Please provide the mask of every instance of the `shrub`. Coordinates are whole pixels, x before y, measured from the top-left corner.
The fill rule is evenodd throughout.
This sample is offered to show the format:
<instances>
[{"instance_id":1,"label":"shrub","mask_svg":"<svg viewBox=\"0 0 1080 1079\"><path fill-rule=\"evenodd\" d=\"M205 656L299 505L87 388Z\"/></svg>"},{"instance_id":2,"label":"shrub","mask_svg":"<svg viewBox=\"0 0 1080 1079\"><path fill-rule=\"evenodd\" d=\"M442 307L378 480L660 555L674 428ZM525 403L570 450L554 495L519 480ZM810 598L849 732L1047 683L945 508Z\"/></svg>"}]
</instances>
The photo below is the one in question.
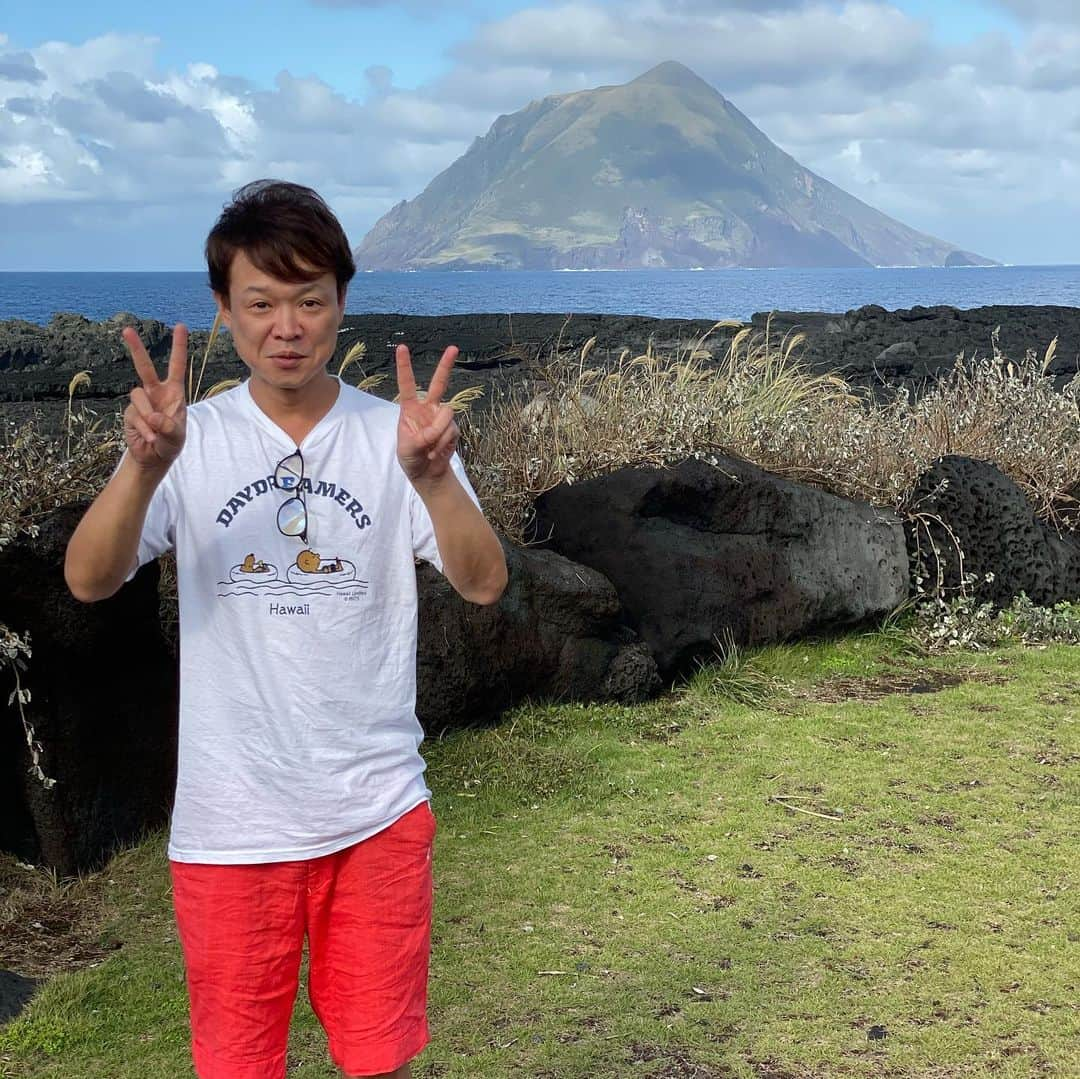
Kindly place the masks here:
<instances>
[{"instance_id":1,"label":"shrub","mask_svg":"<svg viewBox=\"0 0 1080 1079\"><path fill-rule=\"evenodd\" d=\"M910 631L917 643L928 652L944 652L962 649L979 650L1006 644L1080 643L1080 603L1062 602L1050 608L1037 606L1022 592L1008 607L999 609L990 603L979 603L969 592L949 599L934 595L915 606Z\"/></svg>"}]
</instances>

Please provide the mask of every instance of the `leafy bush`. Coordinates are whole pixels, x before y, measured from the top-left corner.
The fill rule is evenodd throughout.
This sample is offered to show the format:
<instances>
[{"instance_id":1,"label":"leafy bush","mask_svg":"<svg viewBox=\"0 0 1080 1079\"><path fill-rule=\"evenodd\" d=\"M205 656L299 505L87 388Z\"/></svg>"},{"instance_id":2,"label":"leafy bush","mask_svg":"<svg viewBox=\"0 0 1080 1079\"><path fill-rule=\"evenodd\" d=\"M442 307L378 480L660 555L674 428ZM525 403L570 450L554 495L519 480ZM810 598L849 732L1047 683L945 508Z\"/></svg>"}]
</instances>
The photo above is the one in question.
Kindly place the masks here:
<instances>
[{"instance_id":1,"label":"leafy bush","mask_svg":"<svg viewBox=\"0 0 1080 1079\"><path fill-rule=\"evenodd\" d=\"M1022 592L1008 607L999 609L990 603L980 603L968 593L948 599L932 595L914 607L910 633L922 648L931 653L964 649L981 650L1008 644L1080 643L1080 602L1061 602L1052 607L1037 606Z\"/></svg>"}]
</instances>

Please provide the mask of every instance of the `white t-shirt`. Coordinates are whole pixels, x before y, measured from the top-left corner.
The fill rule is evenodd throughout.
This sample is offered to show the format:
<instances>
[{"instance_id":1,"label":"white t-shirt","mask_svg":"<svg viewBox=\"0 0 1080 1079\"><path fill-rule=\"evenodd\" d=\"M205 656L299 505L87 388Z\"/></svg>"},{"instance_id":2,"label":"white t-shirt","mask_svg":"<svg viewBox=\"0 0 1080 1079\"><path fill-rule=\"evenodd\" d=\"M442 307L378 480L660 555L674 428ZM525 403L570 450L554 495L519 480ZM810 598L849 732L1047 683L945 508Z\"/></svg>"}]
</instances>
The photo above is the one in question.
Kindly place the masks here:
<instances>
[{"instance_id":1,"label":"white t-shirt","mask_svg":"<svg viewBox=\"0 0 1080 1079\"><path fill-rule=\"evenodd\" d=\"M301 443L308 522L307 544L278 531L277 510L292 494L274 486L277 463L298 446L254 404L248 382L189 408L185 447L152 498L139 546L140 565L173 548L177 556L180 632L180 709L178 775L168 856L180 862L253 863L312 858L335 852L376 833L431 795L418 749L424 734L415 714L417 601L414 555L442 568L430 517L396 460L397 407L342 383L335 405ZM475 500L457 456L453 470Z\"/></svg>"}]
</instances>

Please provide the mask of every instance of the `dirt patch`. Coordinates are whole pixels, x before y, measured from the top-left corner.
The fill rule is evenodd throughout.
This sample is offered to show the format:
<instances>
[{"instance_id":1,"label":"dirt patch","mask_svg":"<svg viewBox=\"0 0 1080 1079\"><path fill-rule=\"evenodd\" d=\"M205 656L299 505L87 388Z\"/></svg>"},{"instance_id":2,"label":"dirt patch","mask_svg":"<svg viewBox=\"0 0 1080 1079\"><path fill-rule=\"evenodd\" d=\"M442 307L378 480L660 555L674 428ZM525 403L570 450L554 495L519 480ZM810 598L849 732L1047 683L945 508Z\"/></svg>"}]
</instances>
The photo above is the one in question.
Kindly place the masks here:
<instances>
[{"instance_id":1,"label":"dirt patch","mask_svg":"<svg viewBox=\"0 0 1080 1079\"><path fill-rule=\"evenodd\" d=\"M921 815L916 818L917 822L922 825L933 825L944 829L948 831L964 831L963 827L959 824L955 815L950 813L943 813L935 815Z\"/></svg>"},{"instance_id":2,"label":"dirt patch","mask_svg":"<svg viewBox=\"0 0 1080 1079\"><path fill-rule=\"evenodd\" d=\"M653 741L663 744L669 744L685 729L685 724L668 720L663 720L650 725L640 732L640 737L646 741Z\"/></svg>"},{"instance_id":3,"label":"dirt patch","mask_svg":"<svg viewBox=\"0 0 1080 1079\"><path fill-rule=\"evenodd\" d=\"M97 875L67 884L58 882L41 869L23 867L16 859L4 856L0 864L0 967L37 980L44 979L61 972L80 969L97 962L120 947L120 942L106 933L107 914L103 902L103 874Z\"/></svg>"},{"instance_id":4,"label":"dirt patch","mask_svg":"<svg viewBox=\"0 0 1080 1079\"><path fill-rule=\"evenodd\" d=\"M1033 759L1035 763L1041 766L1060 767L1067 767L1080 761L1080 755L1064 752L1058 744L1051 740L1048 745L1035 754Z\"/></svg>"},{"instance_id":5,"label":"dirt patch","mask_svg":"<svg viewBox=\"0 0 1080 1079\"><path fill-rule=\"evenodd\" d=\"M734 1079L736 1073L729 1068L695 1061L687 1050L678 1047L657 1045L648 1043L634 1042L629 1048L631 1063L655 1063L656 1066L643 1073L651 1079Z\"/></svg>"},{"instance_id":6,"label":"dirt patch","mask_svg":"<svg viewBox=\"0 0 1080 1079\"><path fill-rule=\"evenodd\" d=\"M758 1079L812 1079L811 1073L801 1072L797 1075L771 1060L756 1062L750 1062Z\"/></svg>"},{"instance_id":7,"label":"dirt patch","mask_svg":"<svg viewBox=\"0 0 1080 1079\"><path fill-rule=\"evenodd\" d=\"M934 693L969 682L996 685L1003 684L1007 679L1002 676L974 670L961 674L932 670L890 672L871 677L832 677L816 685L792 690L792 696L813 702L836 703L852 700L876 700L895 695L913 695Z\"/></svg>"}]
</instances>

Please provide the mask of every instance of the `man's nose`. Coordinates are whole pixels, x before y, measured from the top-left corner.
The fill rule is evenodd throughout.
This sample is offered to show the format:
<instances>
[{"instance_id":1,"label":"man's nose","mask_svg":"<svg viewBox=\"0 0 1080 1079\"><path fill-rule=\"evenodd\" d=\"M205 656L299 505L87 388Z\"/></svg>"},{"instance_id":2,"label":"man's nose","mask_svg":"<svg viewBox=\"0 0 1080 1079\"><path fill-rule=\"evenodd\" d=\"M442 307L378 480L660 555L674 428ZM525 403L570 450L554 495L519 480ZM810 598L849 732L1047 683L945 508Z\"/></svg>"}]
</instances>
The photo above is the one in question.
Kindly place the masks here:
<instances>
[{"instance_id":1,"label":"man's nose","mask_svg":"<svg viewBox=\"0 0 1080 1079\"><path fill-rule=\"evenodd\" d=\"M300 332L300 323L296 312L290 305L286 304L278 308L275 319L275 334L279 337L289 339L299 336Z\"/></svg>"}]
</instances>

